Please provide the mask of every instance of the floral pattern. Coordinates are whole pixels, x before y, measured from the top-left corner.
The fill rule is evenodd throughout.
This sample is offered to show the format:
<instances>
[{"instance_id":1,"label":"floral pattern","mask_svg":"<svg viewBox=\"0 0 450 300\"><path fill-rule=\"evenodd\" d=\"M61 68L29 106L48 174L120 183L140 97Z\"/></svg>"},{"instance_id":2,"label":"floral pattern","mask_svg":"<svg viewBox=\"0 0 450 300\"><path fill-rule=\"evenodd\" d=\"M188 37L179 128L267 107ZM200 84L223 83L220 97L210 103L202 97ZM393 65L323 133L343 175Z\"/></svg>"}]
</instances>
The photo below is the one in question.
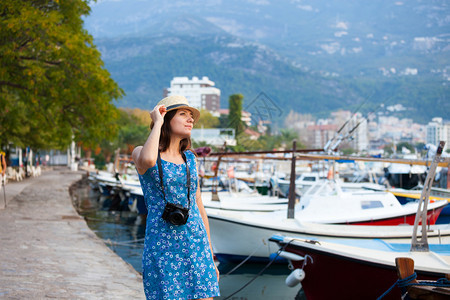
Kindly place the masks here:
<instances>
[{"instance_id":1,"label":"floral pattern","mask_svg":"<svg viewBox=\"0 0 450 300\"><path fill-rule=\"evenodd\" d=\"M213 297L220 295L217 277L205 227L196 202L196 194L198 178L195 156L191 151L185 151L189 168L191 185L190 190L190 206L189 217L185 225L175 226L161 218L166 204L161 188L157 164L148 170L144 175L139 176L148 212L143 257L143 281L145 294L147 299L193 299ZM173 163L162 160L164 186L167 201L188 207L187 192L186 165Z\"/></svg>"}]
</instances>

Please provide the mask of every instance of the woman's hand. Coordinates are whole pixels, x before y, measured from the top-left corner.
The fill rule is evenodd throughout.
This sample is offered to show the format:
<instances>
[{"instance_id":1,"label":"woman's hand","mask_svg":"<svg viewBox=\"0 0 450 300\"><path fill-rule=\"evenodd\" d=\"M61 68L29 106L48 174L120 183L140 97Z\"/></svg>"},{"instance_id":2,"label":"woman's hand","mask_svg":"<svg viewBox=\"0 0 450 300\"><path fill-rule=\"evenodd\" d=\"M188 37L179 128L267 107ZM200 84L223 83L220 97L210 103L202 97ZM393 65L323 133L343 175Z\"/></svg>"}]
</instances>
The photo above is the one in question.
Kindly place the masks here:
<instances>
[{"instance_id":1,"label":"woman's hand","mask_svg":"<svg viewBox=\"0 0 450 300\"><path fill-rule=\"evenodd\" d=\"M165 106L163 105L157 105L150 113L151 118L154 124L160 123L162 125L164 121L164 117L167 112Z\"/></svg>"}]
</instances>

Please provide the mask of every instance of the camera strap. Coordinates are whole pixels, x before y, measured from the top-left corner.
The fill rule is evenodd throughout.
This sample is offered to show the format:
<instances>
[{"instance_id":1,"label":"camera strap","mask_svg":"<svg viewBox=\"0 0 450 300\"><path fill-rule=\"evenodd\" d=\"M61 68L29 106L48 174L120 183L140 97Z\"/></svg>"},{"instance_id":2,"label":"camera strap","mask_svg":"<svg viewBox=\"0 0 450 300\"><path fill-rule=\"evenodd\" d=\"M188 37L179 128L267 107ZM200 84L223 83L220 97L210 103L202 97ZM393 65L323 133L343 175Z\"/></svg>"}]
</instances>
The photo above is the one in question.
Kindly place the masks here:
<instances>
[{"instance_id":1,"label":"camera strap","mask_svg":"<svg viewBox=\"0 0 450 300\"><path fill-rule=\"evenodd\" d=\"M158 171L160 179L160 183L164 198L165 201L167 202L165 194L163 179L163 173L161 159L160 155L160 151L158 149L158 157L157 159ZM181 152L181 154L186 166L187 183L188 193L188 209L190 209L190 172L186 157L184 152Z\"/></svg>"}]
</instances>

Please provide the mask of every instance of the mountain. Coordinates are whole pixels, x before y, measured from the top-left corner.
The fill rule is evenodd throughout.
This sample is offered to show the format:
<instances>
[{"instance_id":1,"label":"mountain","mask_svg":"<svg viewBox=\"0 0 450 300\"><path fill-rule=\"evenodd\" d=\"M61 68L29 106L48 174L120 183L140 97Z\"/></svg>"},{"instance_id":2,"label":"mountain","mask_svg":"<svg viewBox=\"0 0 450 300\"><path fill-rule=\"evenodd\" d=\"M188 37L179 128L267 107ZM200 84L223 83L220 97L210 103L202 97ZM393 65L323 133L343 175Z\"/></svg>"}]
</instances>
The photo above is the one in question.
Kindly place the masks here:
<instances>
[{"instance_id":1,"label":"mountain","mask_svg":"<svg viewBox=\"0 0 450 300\"><path fill-rule=\"evenodd\" d=\"M382 102L386 105L401 104L407 109L398 114L426 123L432 116L447 117L450 110L449 102L448 73L449 68L448 5L443 1L423 2L419 1L395 2L382 0L362 3L358 1L269 1L265 0L241 1L170 1L117 1L100 1L92 6L92 14L85 21L87 30L93 34L107 68L128 96L118 103L122 106L150 108L161 98L163 89L168 86L173 76L208 76L222 91L222 106L226 108L228 95L243 92L247 105L261 92L265 92L282 110L279 121L291 110L323 116L337 108L353 109L365 101L364 109L369 112Z\"/></svg>"},{"instance_id":2,"label":"mountain","mask_svg":"<svg viewBox=\"0 0 450 300\"><path fill-rule=\"evenodd\" d=\"M96 42L108 69L112 75L127 92L127 96L121 105L136 105L149 108L162 96L163 88L167 87L174 76L197 76L208 75L222 91L224 101L233 93L242 93L248 98L257 96L260 92L264 92L275 97L276 102L288 107L292 104L301 100L306 100L303 106L306 111L311 111L321 100L329 102L330 108L335 109L343 104L339 101L348 101L341 97L335 98L338 91L334 88L339 84L332 79L325 79L319 75L315 75L305 72L266 47L252 42L243 41L226 33L213 30L213 33L194 35L187 35L181 32L134 37L109 39L100 39ZM159 24L158 28L166 28L171 25L178 29L177 24L182 24L194 30L199 23L204 25L206 21L201 22L188 16L180 17L175 23L167 22ZM208 28L213 28L214 24L209 24Z\"/></svg>"},{"instance_id":3,"label":"mountain","mask_svg":"<svg viewBox=\"0 0 450 300\"><path fill-rule=\"evenodd\" d=\"M389 70L395 67L397 73L403 72L406 67L419 69L419 73L440 72L442 76L447 76L442 69L449 67L450 59L448 53L450 49L450 3L445 0L420 0L398 1L386 0L362 1L350 0L346 1L334 0L293 0L287 1L265 0L190 1L180 0L169 1L117 0L105 0L92 4L92 15L86 19L86 27L94 37L113 37L137 34L162 21L176 21L179 15L188 13L208 21L237 37L266 45L304 66L312 69L351 75L370 74L382 74L380 67Z\"/></svg>"}]
</instances>

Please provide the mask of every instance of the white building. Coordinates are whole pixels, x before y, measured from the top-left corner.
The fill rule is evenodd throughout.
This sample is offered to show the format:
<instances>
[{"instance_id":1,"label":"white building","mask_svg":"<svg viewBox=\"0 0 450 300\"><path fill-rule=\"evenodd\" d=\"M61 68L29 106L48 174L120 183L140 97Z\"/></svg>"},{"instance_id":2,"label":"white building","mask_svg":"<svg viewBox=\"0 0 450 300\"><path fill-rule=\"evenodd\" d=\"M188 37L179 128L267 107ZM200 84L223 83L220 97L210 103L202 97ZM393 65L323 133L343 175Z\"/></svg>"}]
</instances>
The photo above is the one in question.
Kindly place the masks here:
<instances>
[{"instance_id":1,"label":"white building","mask_svg":"<svg viewBox=\"0 0 450 300\"><path fill-rule=\"evenodd\" d=\"M444 124L443 119L438 117L437 118L433 118L432 121L427 124L426 129L426 142L427 144L431 144L437 146L440 141L444 141L446 142L445 147L444 149L448 149L448 144L450 141L450 124Z\"/></svg>"},{"instance_id":2,"label":"white building","mask_svg":"<svg viewBox=\"0 0 450 300\"><path fill-rule=\"evenodd\" d=\"M201 128L199 129L192 129L191 134L191 139L196 142L205 142L211 146L215 146L219 147L224 145L224 143L230 146L235 146L236 144L235 133L234 129L230 128L209 128L207 129Z\"/></svg>"},{"instance_id":3,"label":"white building","mask_svg":"<svg viewBox=\"0 0 450 300\"><path fill-rule=\"evenodd\" d=\"M357 127L352 136L354 137L351 141L352 147L360 152L363 151L367 151L369 148L369 142L368 133L369 133L367 121L364 118L360 113L358 113L351 119L352 127L358 126Z\"/></svg>"},{"instance_id":4,"label":"white building","mask_svg":"<svg viewBox=\"0 0 450 300\"><path fill-rule=\"evenodd\" d=\"M220 96L221 92L219 88L214 87L215 83L205 76L200 79L195 76L190 79L187 77L174 77L170 83L170 87L166 90L164 96L177 95L182 95L186 97L190 104L192 106L199 109L204 109L209 111L215 115L217 114L220 107Z\"/></svg>"}]
</instances>

